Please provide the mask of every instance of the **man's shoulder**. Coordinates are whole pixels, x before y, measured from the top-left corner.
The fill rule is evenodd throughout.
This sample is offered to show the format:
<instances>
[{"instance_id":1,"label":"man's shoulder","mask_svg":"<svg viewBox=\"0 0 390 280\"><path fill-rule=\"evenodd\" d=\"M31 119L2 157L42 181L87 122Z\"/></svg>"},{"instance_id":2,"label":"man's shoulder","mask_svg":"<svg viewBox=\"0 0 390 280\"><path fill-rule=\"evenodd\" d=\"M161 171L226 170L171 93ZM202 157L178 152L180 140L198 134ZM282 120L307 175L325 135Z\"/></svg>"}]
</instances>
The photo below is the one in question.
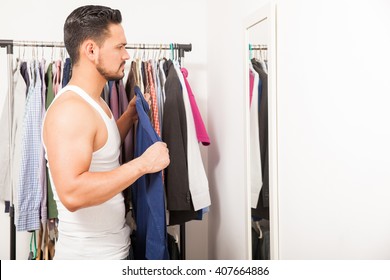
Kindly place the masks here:
<instances>
[{"instance_id":1,"label":"man's shoulder","mask_svg":"<svg viewBox=\"0 0 390 280\"><path fill-rule=\"evenodd\" d=\"M96 116L94 111L92 107L79 96L75 93L71 91L64 93L52 102L46 114L46 123L48 120L50 124L59 125L76 124L81 122L85 122L91 125Z\"/></svg>"},{"instance_id":2,"label":"man's shoulder","mask_svg":"<svg viewBox=\"0 0 390 280\"><path fill-rule=\"evenodd\" d=\"M48 114L57 115L63 115L63 114L76 117L93 114L93 108L77 94L71 91L69 91L64 93L55 100L51 105L49 111L48 109Z\"/></svg>"}]
</instances>

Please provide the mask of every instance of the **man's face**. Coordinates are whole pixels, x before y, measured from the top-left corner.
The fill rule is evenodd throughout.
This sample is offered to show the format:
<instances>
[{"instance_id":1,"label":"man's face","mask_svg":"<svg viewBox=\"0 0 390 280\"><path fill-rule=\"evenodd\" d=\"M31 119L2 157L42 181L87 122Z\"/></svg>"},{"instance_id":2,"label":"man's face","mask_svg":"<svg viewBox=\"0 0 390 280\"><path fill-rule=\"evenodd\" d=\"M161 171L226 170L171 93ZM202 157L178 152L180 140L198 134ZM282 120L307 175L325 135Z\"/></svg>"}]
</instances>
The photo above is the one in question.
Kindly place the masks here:
<instances>
[{"instance_id":1,"label":"man's face","mask_svg":"<svg viewBox=\"0 0 390 280\"><path fill-rule=\"evenodd\" d=\"M124 73L125 63L129 58L129 54L125 48L126 44L126 40L122 26L119 24L111 24L109 27L109 34L107 38L102 45L99 50L99 54L96 66L96 68L101 75L107 80L118 80L124 78Z\"/></svg>"}]
</instances>

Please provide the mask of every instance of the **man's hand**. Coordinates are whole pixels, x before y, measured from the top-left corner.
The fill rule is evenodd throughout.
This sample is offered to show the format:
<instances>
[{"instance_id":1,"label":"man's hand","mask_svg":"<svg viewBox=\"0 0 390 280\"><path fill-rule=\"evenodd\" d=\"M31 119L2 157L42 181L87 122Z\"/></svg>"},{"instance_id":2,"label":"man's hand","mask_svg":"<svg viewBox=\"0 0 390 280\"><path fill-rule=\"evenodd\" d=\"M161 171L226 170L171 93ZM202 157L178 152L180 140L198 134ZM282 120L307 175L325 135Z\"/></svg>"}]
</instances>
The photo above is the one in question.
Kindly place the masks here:
<instances>
[{"instance_id":1,"label":"man's hand","mask_svg":"<svg viewBox=\"0 0 390 280\"><path fill-rule=\"evenodd\" d=\"M132 123L133 123L138 120L138 114L136 108L136 96L134 96L129 103L129 104L127 108L126 112Z\"/></svg>"},{"instance_id":2,"label":"man's hand","mask_svg":"<svg viewBox=\"0 0 390 280\"><path fill-rule=\"evenodd\" d=\"M126 112L132 123L136 122L138 119L138 115L136 109L136 96L134 96L129 103ZM147 102L149 106L150 109L151 105L151 97L149 93L145 93L147 94L144 94L144 97Z\"/></svg>"},{"instance_id":3,"label":"man's hand","mask_svg":"<svg viewBox=\"0 0 390 280\"><path fill-rule=\"evenodd\" d=\"M142 159L145 165L145 173L153 173L158 172L162 170L168 166L170 162L169 153L166 143L162 142L157 142L152 145L141 155L141 159Z\"/></svg>"}]
</instances>

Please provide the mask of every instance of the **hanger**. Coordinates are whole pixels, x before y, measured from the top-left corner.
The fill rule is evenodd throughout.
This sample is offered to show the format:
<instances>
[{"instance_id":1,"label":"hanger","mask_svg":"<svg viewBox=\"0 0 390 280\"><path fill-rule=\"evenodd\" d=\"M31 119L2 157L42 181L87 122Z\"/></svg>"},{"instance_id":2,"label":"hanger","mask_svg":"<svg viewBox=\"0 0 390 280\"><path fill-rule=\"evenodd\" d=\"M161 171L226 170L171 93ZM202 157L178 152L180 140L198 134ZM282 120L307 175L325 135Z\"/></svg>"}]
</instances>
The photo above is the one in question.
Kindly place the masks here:
<instances>
[{"instance_id":1,"label":"hanger","mask_svg":"<svg viewBox=\"0 0 390 280\"><path fill-rule=\"evenodd\" d=\"M43 42L41 46L42 55L42 59L44 59L44 51Z\"/></svg>"},{"instance_id":2,"label":"hanger","mask_svg":"<svg viewBox=\"0 0 390 280\"><path fill-rule=\"evenodd\" d=\"M156 46L154 59L157 61L159 58L161 51L161 46L160 49L156 43Z\"/></svg>"},{"instance_id":3,"label":"hanger","mask_svg":"<svg viewBox=\"0 0 390 280\"><path fill-rule=\"evenodd\" d=\"M51 50L52 48L51 55L51 62L55 61L53 60L54 52L54 46L52 46Z\"/></svg>"},{"instance_id":4,"label":"hanger","mask_svg":"<svg viewBox=\"0 0 390 280\"><path fill-rule=\"evenodd\" d=\"M36 45L33 45L32 48L31 52L32 50L32 59L35 60L36 58Z\"/></svg>"},{"instance_id":5,"label":"hanger","mask_svg":"<svg viewBox=\"0 0 390 280\"><path fill-rule=\"evenodd\" d=\"M142 46L143 50L142 57L142 61L145 61L145 46L143 43L143 48Z\"/></svg>"},{"instance_id":6,"label":"hanger","mask_svg":"<svg viewBox=\"0 0 390 280\"><path fill-rule=\"evenodd\" d=\"M173 43L170 43L171 57L170 56L171 60L174 60L174 54Z\"/></svg>"},{"instance_id":7,"label":"hanger","mask_svg":"<svg viewBox=\"0 0 390 280\"><path fill-rule=\"evenodd\" d=\"M179 237L176 231L175 230L174 239L175 237L175 242L178 243L179 239Z\"/></svg>"},{"instance_id":8,"label":"hanger","mask_svg":"<svg viewBox=\"0 0 390 280\"><path fill-rule=\"evenodd\" d=\"M133 60L136 60L137 59L138 51L138 46L136 46L136 47L133 54Z\"/></svg>"},{"instance_id":9,"label":"hanger","mask_svg":"<svg viewBox=\"0 0 390 280\"><path fill-rule=\"evenodd\" d=\"M255 222L256 228L259 230L259 234L258 239L262 239L263 237L262 229L261 229L259 221L257 221Z\"/></svg>"},{"instance_id":10,"label":"hanger","mask_svg":"<svg viewBox=\"0 0 390 280\"><path fill-rule=\"evenodd\" d=\"M62 46L60 49L60 55L61 61L64 61L64 49Z\"/></svg>"}]
</instances>

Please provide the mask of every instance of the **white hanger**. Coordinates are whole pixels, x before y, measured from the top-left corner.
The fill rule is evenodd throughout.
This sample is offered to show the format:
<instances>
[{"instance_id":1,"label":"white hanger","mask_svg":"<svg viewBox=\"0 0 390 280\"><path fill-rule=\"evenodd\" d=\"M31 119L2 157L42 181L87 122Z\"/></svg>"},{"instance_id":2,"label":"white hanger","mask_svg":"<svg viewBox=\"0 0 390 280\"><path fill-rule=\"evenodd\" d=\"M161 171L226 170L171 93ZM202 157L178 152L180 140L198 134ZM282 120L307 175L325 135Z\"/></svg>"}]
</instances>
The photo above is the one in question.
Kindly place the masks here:
<instances>
[{"instance_id":1,"label":"white hanger","mask_svg":"<svg viewBox=\"0 0 390 280\"><path fill-rule=\"evenodd\" d=\"M259 221L256 221L255 224L258 230L259 230L259 234L258 239L262 239L263 237L262 229L261 229Z\"/></svg>"}]
</instances>

